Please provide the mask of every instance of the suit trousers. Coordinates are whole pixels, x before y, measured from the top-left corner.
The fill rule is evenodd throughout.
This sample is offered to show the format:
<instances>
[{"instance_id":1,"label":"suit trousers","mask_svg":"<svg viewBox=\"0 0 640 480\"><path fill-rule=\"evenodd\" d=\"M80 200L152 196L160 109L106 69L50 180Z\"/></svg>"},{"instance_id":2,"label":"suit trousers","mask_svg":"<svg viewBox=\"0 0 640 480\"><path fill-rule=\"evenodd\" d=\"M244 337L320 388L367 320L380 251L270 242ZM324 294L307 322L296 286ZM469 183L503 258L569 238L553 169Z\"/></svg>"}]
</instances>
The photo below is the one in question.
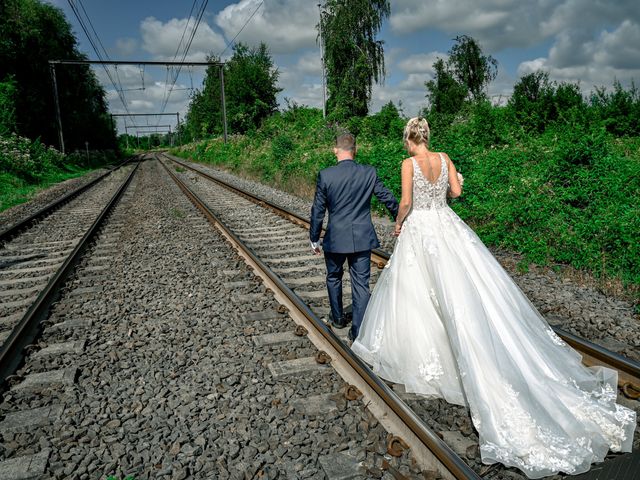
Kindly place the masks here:
<instances>
[{"instance_id":1,"label":"suit trousers","mask_svg":"<svg viewBox=\"0 0 640 480\"><path fill-rule=\"evenodd\" d=\"M343 314L342 289L342 279L344 271L344 262L348 261L351 282L352 298L352 310L353 314L351 332L353 336L357 336L370 296L369 287L371 250L352 253L342 253L324 252L324 256L327 270L326 281L332 315L335 321L339 322Z\"/></svg>"}]
</instances>

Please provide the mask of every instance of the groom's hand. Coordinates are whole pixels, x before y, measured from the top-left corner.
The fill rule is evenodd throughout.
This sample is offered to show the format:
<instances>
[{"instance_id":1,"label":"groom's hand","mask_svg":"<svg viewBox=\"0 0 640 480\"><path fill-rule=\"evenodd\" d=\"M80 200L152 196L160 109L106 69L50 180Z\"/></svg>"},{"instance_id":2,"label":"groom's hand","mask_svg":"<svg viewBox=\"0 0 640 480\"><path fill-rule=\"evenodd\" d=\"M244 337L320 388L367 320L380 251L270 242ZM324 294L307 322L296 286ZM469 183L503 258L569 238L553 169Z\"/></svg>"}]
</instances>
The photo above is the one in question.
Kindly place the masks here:
<instances>
[{"instance_id":1,"label":"groom's hand","mask_svg":"<svg viewBox=\"0 0 640 480\"><path fill-rule=\"evenodd\" d=\"M402 229L402 225L397 223L396 222L393 234L393 236L398 237L400 234Z\"/></svg>"},{"instance_id":2,"label":"groom's hand","mask_svg":"<svg viewBox=\"0 0 640 480\"><path fill-rule=\"evenodd\" d=\"M319 256L321 254L321 250L318 243L316 242L311 242L311 247L315 255Z\"/></svg>"}]
</instances>

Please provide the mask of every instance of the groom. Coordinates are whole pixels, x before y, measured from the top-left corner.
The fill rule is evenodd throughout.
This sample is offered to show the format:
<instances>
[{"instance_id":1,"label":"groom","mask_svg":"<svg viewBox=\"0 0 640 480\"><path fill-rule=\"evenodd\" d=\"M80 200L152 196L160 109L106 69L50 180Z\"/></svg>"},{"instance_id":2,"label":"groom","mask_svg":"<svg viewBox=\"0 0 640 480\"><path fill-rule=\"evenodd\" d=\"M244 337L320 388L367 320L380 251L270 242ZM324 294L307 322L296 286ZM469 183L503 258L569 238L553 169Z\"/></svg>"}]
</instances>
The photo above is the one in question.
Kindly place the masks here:
<instances>
[{"instance_id":1,"label":"groom","mask_svg":"<svg viewBox=\"0 0 640 480\"><path fill-rule=\"evenodd\" d=\"M328 224L322 245L327 270L326 281L331 309L331 324L337 328L345 328L348 323L343 311L342 296L342 281L344 261L348 261L352 292L352 326L348 334L348 339L353 340L357 337L370 295L369 290L371 249L376 248L380 245L372 223L370 210L372 193L385 205L395 218L398 211L398 202L377 176L375 168L355 163L356 144L354 136L348 133L337 136L334 151L338 164L320 171L318 175L315 196L311 211L310 228L310 238L312 249L317 255L321 253L319 243L325 211L329 212Z\"/></svg>"}]
</instances>

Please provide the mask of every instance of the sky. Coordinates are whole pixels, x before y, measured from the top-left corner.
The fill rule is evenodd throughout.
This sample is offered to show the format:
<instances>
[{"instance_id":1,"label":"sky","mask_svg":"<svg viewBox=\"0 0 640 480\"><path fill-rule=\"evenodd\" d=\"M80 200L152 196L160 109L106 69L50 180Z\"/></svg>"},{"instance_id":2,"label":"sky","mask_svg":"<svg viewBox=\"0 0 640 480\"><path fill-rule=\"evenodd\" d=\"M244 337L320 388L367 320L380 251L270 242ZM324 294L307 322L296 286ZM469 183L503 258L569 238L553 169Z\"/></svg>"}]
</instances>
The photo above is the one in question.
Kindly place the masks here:
<instances>
[{"instance_id":1,"label":"sky","mask_svg":"<svg viewBox=\"0 0 640 480\"><path fill-rule=\"evenodd\" d=\"M628 87L633 79L640 84L640 9L634 0L390 0L391 12L378 36L384 43L387 76L383 84L374 86L370 112L376 112L387 102L401 103L403 114L410 116L418 114L427 103L424 83L432 78L434 61L439 57L445 59L457 35L470 35L480 43L484 52L498 60L498 76L489 87L488 93L494 102L505 102L520 76L538 70L548 71L551 80L577 82L585 94L600 86L610 87L616 79ZM186 61L204 61L209 54L220 55L224 61L232 54L233 40L255 46L262 42L267 43L279 73L279 105L285 108L287 101L320 107L322 103L322 72L316 26L319 19L318 0L209 0L187 55ZM72 0L78 9L89 18L110 60L144 61L149 60L173 60L182 36L188 37L195 23L192 1L109 0ZM120 96L102 66L94 69L106 90L111 113L125 113L123 98L130 113L179 112L183 119L187 111L190 93L202 86L203 67L183 67L168 98L167 94L175 71L168 72L166 68L132 66L108 67L112 77L123 91ZM78 39L79 49L91 59L98 58L67 0L48 0L62 9ZM132 125L176 125L173 117L118 117L118 129L123 134L126 121L129 133L155 130ZM199 6L205 0L195 0Z\"/></svg>"}]
</instances>

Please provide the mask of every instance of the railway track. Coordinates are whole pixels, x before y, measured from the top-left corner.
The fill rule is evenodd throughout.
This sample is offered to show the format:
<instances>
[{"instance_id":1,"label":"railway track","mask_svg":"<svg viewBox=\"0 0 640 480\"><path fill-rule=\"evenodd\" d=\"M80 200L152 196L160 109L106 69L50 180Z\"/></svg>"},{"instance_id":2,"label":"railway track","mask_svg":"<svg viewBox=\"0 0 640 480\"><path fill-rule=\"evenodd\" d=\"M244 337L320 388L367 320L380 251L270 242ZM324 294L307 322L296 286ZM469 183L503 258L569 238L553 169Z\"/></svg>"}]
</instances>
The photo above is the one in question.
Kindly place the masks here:
<instances>
[{"instance_id":1,"label":"railway track","mask_svg":"<svg viewBox=\"0 0 640 480\"><path fill-rule=\"evenodd\" d=\"M324 286L323 265L319 259L309 254L307 230L308 222L294 213L225 183L189 164L165 155L164 167L195 204L243 255L248 263L259 273L280 302L287 307L292 318L301 325L321 352L327 352L332 364L345 379L354 384L388 421L387 429L397 435L390 448L402 445L400 438L411 448L413 454L422 464L437 468L443 478L501 478L506 471L510 478L518 478L516 473L499 465L481 466L477 441L468 412L462 407L446 406L444 401L428 401L414 395L408 395L395 385L389 385L377 378L350 351L344 342L346 331L335 334L319 317L328 311ZM587 365L605 365L619 371L619 384L626 396L636 399L640 380L640 365L636 362L556 327L556 332L581 353ZM372 261L382 268L390 256L385 251L374 251ZM453 415L441 415L447 408Z\"/></svg>"},{"instance_id":2,"label":"railway track","mask_svg":"<svg viewBox=\"0 0 640 480\"><path fill-rule=\"evenodd\" d=\"M94 478L98 475L134 475L138 478L229 478L234 468L250 478L334 478L327 472L353 469L354 478L416 478L408 455L420 463L425 478L523 479L514 469L480 465L471 421L465 409L437 401L425 401L377 378L345 345L345 331L332 331L320 318L327 310L322 259L309 255L305 221L288 212L274 213L263 199L259 208L247 192L238 195L165 158L162 168L152 160L139 175L119 173L120 202L112 195L113 214L101 213L106 226L95 228L95 237L50 309L42 336L26 348L13 351L25 355L24 366L7 381L10 388L0 403L0 479L6 471L2 460L34 469L33 478ZM206 225L189 201L219 230L227 244ZM155 210L140 189L166 206ZM30 286L26 273L6 279ZM42 229L57 240L56 221ZM384 252L376 252L375 263L384 267ZM248 274L246 263L263 282ZM242 260L229 253L229 242ZM32 300L35 290L19 297ZM184 390L192 378L194 391ZM150 361L159 362L147 374ZM182 199L175 183L188 196ZM158 177L166 171L173 180ZM16 290L8 282L3 291ZM45 319L44 310L33 318ZM340 464L347 457L351 465Z\"/></svg>"},{"instance_id":3,"label":"railway track","mask_svg":"<svg viewBox=\"0 0 640 480\"><path fill-rule=\"evenodd\" d=\"M100 229L104 221L133 178L137 166L123 164L70 193L21 222L3 231L0 237L1 246L0 251L0 378L5 379L13 373L23 357L23 349L33 341L40 327L40 321L45 318L47 310L58 297L60 289Z\"/></svg>"}]
</instances>

